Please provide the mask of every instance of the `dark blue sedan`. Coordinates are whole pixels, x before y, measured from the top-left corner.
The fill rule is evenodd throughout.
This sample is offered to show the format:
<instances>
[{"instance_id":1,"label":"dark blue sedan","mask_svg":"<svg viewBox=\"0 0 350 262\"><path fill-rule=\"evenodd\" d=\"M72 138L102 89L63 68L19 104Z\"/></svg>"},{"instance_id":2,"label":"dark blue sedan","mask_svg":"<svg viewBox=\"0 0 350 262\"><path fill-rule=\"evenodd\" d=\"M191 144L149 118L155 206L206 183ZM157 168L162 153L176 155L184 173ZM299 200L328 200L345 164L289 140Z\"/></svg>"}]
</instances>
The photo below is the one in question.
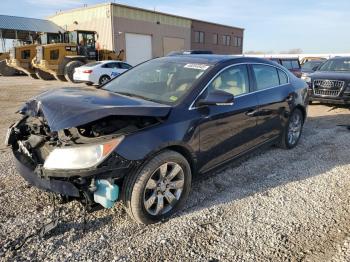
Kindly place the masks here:
<instances>
[{"instance_id":1,"label":"dark blue sedan","mask_svg":"<svg viewBox=\"0 0 350 262\"><path fill-rule=\"evenodd\" d=\"M299 141L306 116L308 101L307 84L279 65L265 59L212 55L182 55L159 58L143 63L122 74L99 89L64 88L44 93L27 102L20 111L23 116L22 120L10 127L6 143L12 147L18 171L28 182L40 188L66 196L67 200L77 199L92 207L96 205L111 208L118 199L123 201L130 216L140 223L152 223L168 217L183 206L190 192L192 175L205 173L263 145L278 145L287 149L295 147Z\"/></svg>"}]
</instances>

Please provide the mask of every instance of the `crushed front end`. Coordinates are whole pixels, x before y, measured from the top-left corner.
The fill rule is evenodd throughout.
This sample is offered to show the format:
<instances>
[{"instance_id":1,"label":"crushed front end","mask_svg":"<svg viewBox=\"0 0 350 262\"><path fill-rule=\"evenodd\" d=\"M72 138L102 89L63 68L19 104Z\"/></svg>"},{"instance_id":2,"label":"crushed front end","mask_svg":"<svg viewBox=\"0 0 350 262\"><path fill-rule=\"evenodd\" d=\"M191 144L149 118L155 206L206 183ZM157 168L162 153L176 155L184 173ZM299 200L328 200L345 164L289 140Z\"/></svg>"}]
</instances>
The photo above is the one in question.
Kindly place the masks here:
<instances>
[{"instance_id":1,"label":"crushed front end","mask_svg":"<svg viewBox=\"0 0 350 262\"><path fill-rule=\"evenodd\" d=\"M124 117L107 117L101 120L77 127L64 129L56 132L51 131L44 117L24 116L21 120L9 128L6 142L12 149L17 169L21 176L29 183L39 188L49 191L92 205L98 203L105 207L111 207L118 198L118 193L125 175L137 168L140 163L136 161L129 161L116 154L114 150L123 139L125 133L138 128L137 126L150 124L150 122L141 122L137 117L128 119Z\"/></svg>"}]
</instances>

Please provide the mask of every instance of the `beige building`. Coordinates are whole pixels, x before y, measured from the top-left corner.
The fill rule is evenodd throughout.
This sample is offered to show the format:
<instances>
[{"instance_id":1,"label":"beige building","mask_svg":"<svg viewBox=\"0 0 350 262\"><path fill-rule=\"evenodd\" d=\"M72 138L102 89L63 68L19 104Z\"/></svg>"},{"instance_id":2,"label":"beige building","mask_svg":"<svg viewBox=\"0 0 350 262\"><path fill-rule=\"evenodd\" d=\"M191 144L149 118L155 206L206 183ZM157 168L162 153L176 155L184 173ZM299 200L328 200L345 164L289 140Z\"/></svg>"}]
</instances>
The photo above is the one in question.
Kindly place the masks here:
<instances>
[{"instance_id":1,"label":"beige building","mask_svg":"<svg viewBox=\"0 0 350 262\"><path fill-rule=\"evenodd\" d=\"M126 58L127 63L135 64L156 57L164 56L172 51L186 50L193 49L210 50L215 53L226 54L242 54L243 33L243 29L194 20L187 18L138 8L114 3L103 4L60 12L48 19L67 30L85 30L96 31L98 35L98 43L101 49L106 49L118 51L122 49L125 50ZM215 32L217 32L217 43L213 42ZM226 40L226 36L230 36L230 40Z\"/></svg>"}]
</instances>

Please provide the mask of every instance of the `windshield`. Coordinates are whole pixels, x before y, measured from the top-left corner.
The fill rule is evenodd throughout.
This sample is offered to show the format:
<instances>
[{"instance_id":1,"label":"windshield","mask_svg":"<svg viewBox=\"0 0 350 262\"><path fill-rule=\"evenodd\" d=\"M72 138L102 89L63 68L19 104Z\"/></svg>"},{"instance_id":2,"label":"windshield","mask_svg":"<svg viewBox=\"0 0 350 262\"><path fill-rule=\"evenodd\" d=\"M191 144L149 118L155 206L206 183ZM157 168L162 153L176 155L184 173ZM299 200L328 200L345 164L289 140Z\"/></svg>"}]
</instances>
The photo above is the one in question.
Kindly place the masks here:
<instances>
[{"instance_id":1,"label":"windshield","mask_svg":"<svg viewBox=\"0 0 350 262\"><path fill-rule=\"evenodd\" d=\"M319 69L321 71L350 71L350 58L342 59L335 59L329 60L322 65Z\"/></svg>"},{"instance_id":2,"label":"windshield","mask_svg":"<svg viewBox=\"0 0 350 262\"><path fill-rule=\"evenodd\" d=\"M316 67L320 65L323 62L321 61L308 61L310 62L305 62L307 63L303 64L302 69L311 70L312 70Z\"/></svg>"},{"instance_id":3,"label":"windshield","mask_svg":"<svg viewBox=\"0 0 350 262\"><path fill-rule=\"evenodd\" d=\"M149 61L130 70L119 76L104 86L103 89L113 92L161 103L169 104L173 104L189 92L194 82L202 76L208 69L211 65L200 63L193 63L179 62L178 59L175 60L163 58Z\"/></svg>"}]
</instances>

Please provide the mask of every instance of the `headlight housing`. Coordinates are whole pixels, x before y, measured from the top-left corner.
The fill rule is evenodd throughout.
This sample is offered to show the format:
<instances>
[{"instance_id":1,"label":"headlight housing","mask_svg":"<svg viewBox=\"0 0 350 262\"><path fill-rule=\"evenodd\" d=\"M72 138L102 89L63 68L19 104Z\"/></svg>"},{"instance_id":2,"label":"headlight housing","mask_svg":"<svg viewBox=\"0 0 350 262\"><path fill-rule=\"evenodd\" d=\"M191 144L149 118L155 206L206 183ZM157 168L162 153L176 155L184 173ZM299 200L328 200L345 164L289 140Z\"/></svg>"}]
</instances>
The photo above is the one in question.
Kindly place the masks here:
<instances>
[{"instance_id":1,"label":"headlight housing","mask_svg":"<svg viewBox=\"0 0 350 262\"><path fill-rule=\"evenodd\" d=\"M307 76L309 75L304 75L304 73L301 77L301 79L305 81L305 82L310 84L311 82L311 77Z\"/></svg>"},{"instance_id":2,"label":"headlight housing","mask_svg":"<svg viewBox=\"0 0 350 262\"><path fill-rule=\"evenodd\" d=\"M117 138L101 144L96 144L80 146L69 147L61 148L57 148L52 151L47 158L44 163L44 168L49 170L66 169L84 169L93 167L100 163L120 144L124 137L122 136Z\"/></svg>"}]
</instances>

